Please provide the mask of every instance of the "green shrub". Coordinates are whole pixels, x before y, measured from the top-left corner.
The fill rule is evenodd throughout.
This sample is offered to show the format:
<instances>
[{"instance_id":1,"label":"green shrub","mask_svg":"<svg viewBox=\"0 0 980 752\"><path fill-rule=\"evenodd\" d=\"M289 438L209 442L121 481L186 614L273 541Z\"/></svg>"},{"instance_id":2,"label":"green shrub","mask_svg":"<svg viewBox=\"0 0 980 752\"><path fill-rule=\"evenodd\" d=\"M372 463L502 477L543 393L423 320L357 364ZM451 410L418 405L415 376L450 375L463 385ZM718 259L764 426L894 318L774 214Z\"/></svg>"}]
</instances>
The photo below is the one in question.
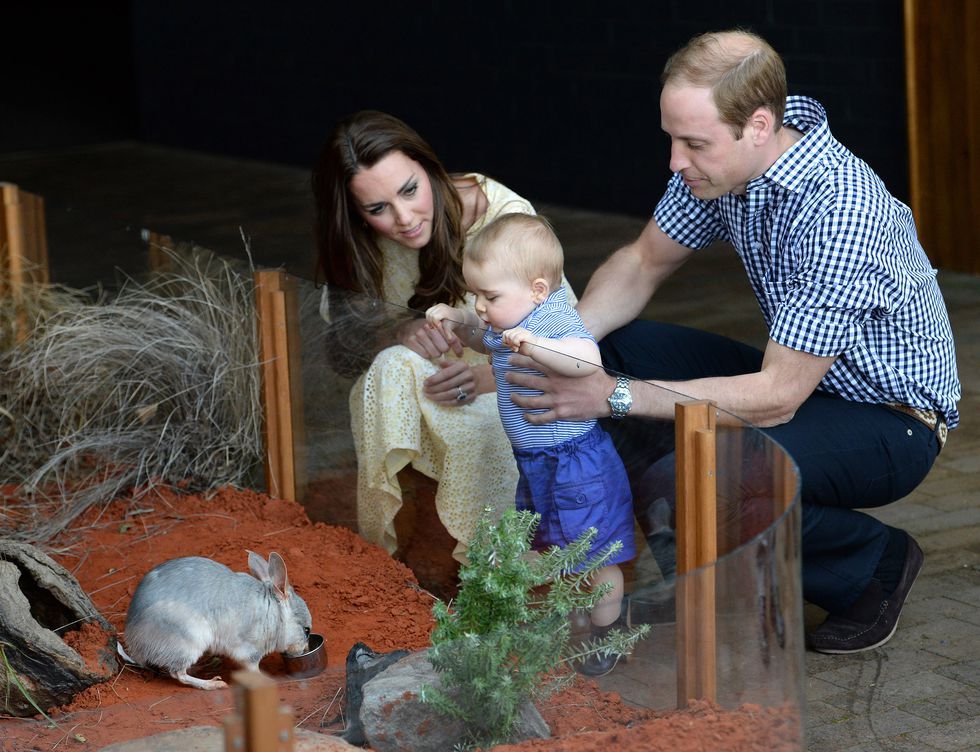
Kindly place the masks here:
<instances>
[{"instance_id":1,"label":"green shrub","mask_svg":"<svg viewBox=\"0 0 980 752\"><path fill-rule=\"evenodd\" d=\"M429 659L440 675L442 689L424 686L421 698L443 713L466 722L471 745L491 745L509 741L522 705L534 695L543 696L573 678L572 664L592 654L611 650L625 655L631 652L636 642L648 633L649 625L627 631L613 630L605 641L569 645L571 612L576 609L590 610L609 590L609 584L591 591L590 577L622 548L618 541L587 561L590 545L598 531L591 529L567 548L551 548L537 556L529 555L540 515L509 510L494 525L489 508L482 515L467 552L468 563L461 567L459 594L452 603L437 602L433 609L436 622Z\"/></svg>"}]
</instances>

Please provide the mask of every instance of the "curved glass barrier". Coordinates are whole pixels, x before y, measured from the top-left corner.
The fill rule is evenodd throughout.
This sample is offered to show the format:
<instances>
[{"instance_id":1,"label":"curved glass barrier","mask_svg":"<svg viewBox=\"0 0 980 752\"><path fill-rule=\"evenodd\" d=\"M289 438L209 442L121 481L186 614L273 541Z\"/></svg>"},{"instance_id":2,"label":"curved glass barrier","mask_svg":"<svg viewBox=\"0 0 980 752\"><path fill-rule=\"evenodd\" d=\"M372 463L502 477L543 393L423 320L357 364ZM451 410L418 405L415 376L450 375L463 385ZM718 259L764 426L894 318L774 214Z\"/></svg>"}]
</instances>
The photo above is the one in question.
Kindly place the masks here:
<instances>
[{"instance_id":1,"label":"curved glass barrier","mask_svg":"<svg viewBox=\"0 0 980 752\"><path fill-rule=\"evenodd\" d=\"M764 432L714 409L714 464L716 555L709 562L678 572L677 490L674 422L626 418L620 427L607 420L631 480L636 516L637 558L625 567L632 623L652 626L629 660L598 682L634 706L659 710L684 707L688 698L710 696L727 709L753 706L768 709L772 727L772 749L802 749L804 652L799 550L799 502L795 464ZM337 492L357 486L357 459L346 420L363 393L364 377L380 350L393 344L395 329L417 313L341 291L316 291L300 283L309 298L303 305L304 401L310 380L325 398L330 387L343 384L329 408L316 397L310 402L324 407L305 421L309 474L304 502L312 518L359 528L356 512L345 505L357 495ZM375 540L414 567L423 585L444 596L454 596L453 541L432 511L435 484L408 464L395 476L405 500L398 514L417 519L393 519L394 540L378 535ZM316 319L317 305L329 294L331 323ZM308 378L325 370L334 372L334 379ZM683 394L670 394L671 402L691 403ZM659 388L641 381L633 386L634 391ZM575 637L583 639L589 622L585 618ZM713 668L710 678L703 678L705 659ZM442 562L432 561L437 546L442 546ZM487 477L478 484L484 488L493 482ZM677 609L688 610L686 622ZM678 624L691 631L680 635ZM689 651L685 662L678 649Z\"/></svg>"},{"instance_id":2,"label":"curved glass barrier","mask_svg":"<svg viewBox=\"0 0 980 752\"><path fill-rule=\"evenodd\" d=\"M62 276L53 265L52 280L88 290L52 302L52 310L7 309L3 357L5 407L3 441L4 533L44 545L68 533L81 509L106 503L108 489L140 505L140 489L159 484L200 492L225 483L265 490L290 490L312 521L351 529L405 563L422 591L449 604L458 603L460 568L467 559L463 530L473 530L482 508L512 508L516 476L491 393L452 408L419 402L424 379L439 367L397 346L400 332L424 314L339 290L326 291L301 276L274 275L256 284L255 271L276 261L254 255L246 237L224 237L225 244L209 242L222 255L111 219L80 223L75 231L96 233L105 252L87 268ZM604 420L625 463L634 499L636 558L623 565L629 625L648 627L630 657L588 685L612 693L624 719L617 742L648 749L642 729L656 728L661 745L672 713L688 713L691 725L710 728L719 714L738 721L743 732L771 749L804 750L803 623L800 572L800 507L795 466L765 432L677 393L669 399L695 411L679 436L675 420ZM96 416L96 394L70 398L49 390L44 398L75 402L71 411L42 425L48 433L29 436L11 405L38 405L44 400L17 381L40 361L18 360L37 320L48 334L109 304L137 340L105 337L96 353L82 342L84 367L105 371L115 348L123 351L107 416ZM140 373L139 327L126 305L149 307L150 296L165 301L154 307L177 328L160 342L174 354L185 344L188 315L214 323L207 359L182 353L171 375L152 360ZM352 648L324 627L330 662L321 678L293 682L288 702L301 709L325 706L326 680L339 690L351 668ZM423 420L449 424L463 413L471 417L448 448L438 434L400 440ZM563 614L563 628L551 632L573 646L589 639L589 615L580 609ZM271 458L269 404L289 424L278 435L281 457ZM48 205L49 227L66 228L75 218L67 206ZM153 434L150 447L129 446L106 457L99 448ZM370 377L368 400L362 399L368 371L380 356L389 359L386 373ZM304 720L297 728L339 734L339 724L322 722ZM153 455L179 444L193 459L181 466L174 454ZM457 477L449 491L435 481L446 466ZM555 702L542 711L546 722L561 725ZM98 485L114 472L129 473L115 486ZM459 739L478 739L478 730L463 723ZM52 445L69 452L60 464L51 460ZM601 734L611 729L593 719L583 727ZM271 390L267 367L284 366ZM85 375L68 371L67 382L84 383ZM121 632L125 615L115 611L112 622ZM174 401L180 391L193 395L187 404ZM70 422L70 440L54 435ZM247 311L258 300L258 323ZM30 388L53 390L51 379ZM42 500L57 506L52 514L43 511ZM636 381L634 391L659 387ZM325 617L313 609L313 629ZM147 258L158 270L146 276ZM223 434L214 439L203 426Z\"/></svg>"}]
</instances>

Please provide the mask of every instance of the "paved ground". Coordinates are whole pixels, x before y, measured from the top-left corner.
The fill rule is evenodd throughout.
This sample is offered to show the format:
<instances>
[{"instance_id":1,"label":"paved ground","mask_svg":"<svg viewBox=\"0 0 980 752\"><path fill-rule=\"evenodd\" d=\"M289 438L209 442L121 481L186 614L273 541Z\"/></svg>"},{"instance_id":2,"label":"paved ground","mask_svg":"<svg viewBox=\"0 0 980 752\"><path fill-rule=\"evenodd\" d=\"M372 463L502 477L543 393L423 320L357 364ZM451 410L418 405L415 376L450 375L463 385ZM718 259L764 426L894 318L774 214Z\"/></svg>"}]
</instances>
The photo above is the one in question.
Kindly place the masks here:
<instances>
[{"instance_id":1,"label":"paved ground","mask_svg":"<svg viewBox=\"0 0 980 752\"><path fill-rule=\"evenodd\" d=\"M857 656L840 657L806 654L807 748L813 752L876 752L950 750L980 750L980 423L980 278L943 271L939 276L954 327L964 394L960 407L963 419L924 484L911 496L877 513L886 521L909 530L926 553L925 567L911 595L896 636L883 648ZM145 227L229 253L241 253L240 225L251 235L253 252L260 263L285 265L291 272L308 274L310 266L310 214L306 171L294 168L223 159L152 147L124 144L53 154L0 155L0 178L46 197L53 279L77 287L99 278L112 281L114 267L135 271L146 265L138 230ZM705 328L758 344L764 342L761 318L734 253L713 247L688 264L648 308L645 315ZM639 232L643 219L538 205L551 217L566 247L568 276L578 291L604 255ZM806 610L810 623L821 618L817 610ZM658 196L651 188L651 207Z\"/></svg>"},{"instance_id":2,"label":"paved ground","mask_svg":"<svg viewBox=\"0 0 980 752\"><path fill-rule=\"evenodd\" d=\"M809 752L928 752L932 750L980 750L980 424L980 277L941 271L939 278L954 330L963 396L959 406L962 419L926 480L912 495L875 513L887 523L904 528L916 538L925 552L925 565L909 599L895 637L882 648L854 656L834 656L806 653L807 738ZM761 318L734 253L710 248L705 257L689 263L647 309L645 315L714 331L757 344L765 341ZM629 240L644 220L556 209L551 211L570 257L590 269L621 241ZM818 608L808 606L804 613L809 626L817 624L824 616ZM569 276L579 290L579 278Z\"/></svg>"}]
</instances>

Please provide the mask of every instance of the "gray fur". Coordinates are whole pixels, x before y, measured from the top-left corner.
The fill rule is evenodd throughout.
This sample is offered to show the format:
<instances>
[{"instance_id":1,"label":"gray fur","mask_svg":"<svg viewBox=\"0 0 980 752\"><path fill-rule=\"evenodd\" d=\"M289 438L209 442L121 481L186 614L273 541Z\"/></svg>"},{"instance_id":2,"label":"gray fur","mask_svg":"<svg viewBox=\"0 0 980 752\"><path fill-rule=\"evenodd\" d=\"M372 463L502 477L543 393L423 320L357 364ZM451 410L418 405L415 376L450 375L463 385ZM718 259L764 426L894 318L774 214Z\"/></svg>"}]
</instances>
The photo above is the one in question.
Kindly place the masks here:
<instances>
[{"instance_id":1,"label":"gray fur","mask_svg":"<svg viewBox=\"0 0 980 752\"><path fill-rule=\"evenodd\" d=\"M127 651L134 663L158 667L184 683L208 689L226 686L220 679L206 682L187 675L187 670L206 653L230 657L248 669L257 670L259 661L272 651L298 655L306 650L311 618L307 605L289 586L284 562L278 554L271 552L268 562L249 551L249 562L253 575L237 573L220 563L203 557L186 557L166 561L148 572L137 588L127 614L125 637Z\"/></svg>"}]
</instances>

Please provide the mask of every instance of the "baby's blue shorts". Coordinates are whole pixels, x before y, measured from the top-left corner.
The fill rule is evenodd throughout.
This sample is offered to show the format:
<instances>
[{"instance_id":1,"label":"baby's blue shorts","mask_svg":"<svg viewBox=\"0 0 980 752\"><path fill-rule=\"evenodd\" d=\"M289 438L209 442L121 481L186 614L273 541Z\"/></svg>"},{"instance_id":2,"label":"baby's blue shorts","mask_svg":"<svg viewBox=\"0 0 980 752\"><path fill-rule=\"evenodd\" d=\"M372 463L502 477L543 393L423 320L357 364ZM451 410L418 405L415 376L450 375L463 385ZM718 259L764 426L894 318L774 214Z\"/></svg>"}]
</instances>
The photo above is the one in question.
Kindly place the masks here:
<instances>
[{"instance_id":1,"label":"baby's blue shorts","mask_svg":"<svg viewBox=\"0 0 980 752\"><path fill-rule=\"evenodd\" d=\"M554 446L514 450L520 475L517 489L516 506L518 510L529 510L542 515L533 544L535 549L543 550L553 545L563 547L572 542L591 526L599 531L590 548L590 556L604 550L611 542L622 541L622 549L607 564L616 564L631 560L636 556L632 499L625 468L609 436L598 424L587 433Z\"/></svg>"}]
</instances>

